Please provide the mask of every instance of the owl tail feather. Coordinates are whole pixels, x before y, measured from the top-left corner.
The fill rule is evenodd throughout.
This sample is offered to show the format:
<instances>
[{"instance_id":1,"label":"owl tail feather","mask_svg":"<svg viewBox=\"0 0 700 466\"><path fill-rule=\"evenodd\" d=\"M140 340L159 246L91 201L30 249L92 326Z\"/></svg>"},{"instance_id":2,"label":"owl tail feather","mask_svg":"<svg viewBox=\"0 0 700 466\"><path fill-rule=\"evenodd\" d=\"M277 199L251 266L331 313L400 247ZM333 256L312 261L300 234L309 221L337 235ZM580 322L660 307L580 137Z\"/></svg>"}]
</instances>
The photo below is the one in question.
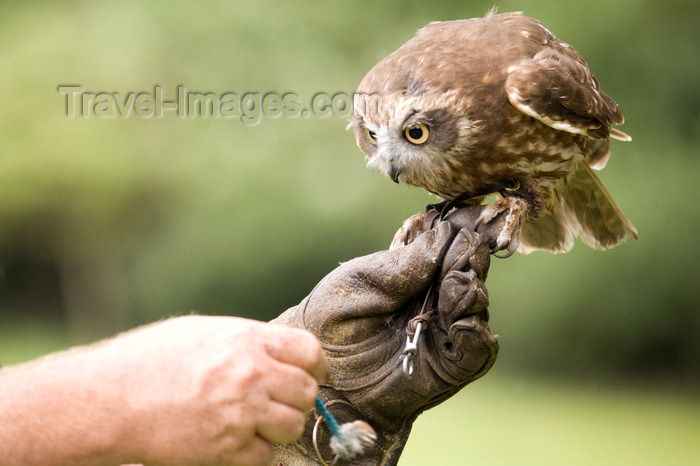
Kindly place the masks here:
<instances>
[{"instance_id":1,"label":"owl tail feather","mask_svg":"<svg viewBox=\"0 0 700 466\"><path fill-rule=\"evenodd\" d=\"M519 252L527 254L535 250L546 250L556 253L566 252L572 248L575 236L580 236L584 243L593 248L603 250L616 246L630 237L638 238L636 229L615 203L610 194L587 164L579 163L577 167L565 181L555 190L551 209L537 219L524 223L520 238Z\"/></svg>"}]
</instances>

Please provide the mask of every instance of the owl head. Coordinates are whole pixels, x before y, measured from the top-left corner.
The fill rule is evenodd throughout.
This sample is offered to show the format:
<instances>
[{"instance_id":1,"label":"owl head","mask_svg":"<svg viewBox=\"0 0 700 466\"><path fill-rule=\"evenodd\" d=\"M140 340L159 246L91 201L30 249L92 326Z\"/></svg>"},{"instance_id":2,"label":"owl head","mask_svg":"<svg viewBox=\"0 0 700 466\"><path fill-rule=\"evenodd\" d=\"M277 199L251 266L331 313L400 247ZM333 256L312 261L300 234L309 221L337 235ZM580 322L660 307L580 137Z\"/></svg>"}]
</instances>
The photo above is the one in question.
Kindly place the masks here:
<instances>
[{"instance_id":1,"label":"owl head","mask_svg":"<svg viewBox=\"0 0 700 466\"><path fill-rule=\"evenodd\" d=\"M487 160L475 160L474 148L483 145L486 124L483 107L503 106L504 92L500 70L500 45L486 44L497 59L483 59L485 45L476 40L482 36L482 20L459 20L433 23L418 31L416 35L373 67L360 83L355 94L352 123L358 145L368 157L367 166L377 169L396 182L405 183L421 187L446 199L455 197L474 190L474 170Z\"/></svg>"},{"instance_id":2,"label":"owl head","mask_svg":"<svg viewBox=\"0 0 700 466\"><path fill-rule=\"evenodd\" d=\"M354 131L357 144L367 157L367 166L376 169L397 183L401 182L421 187L443 197L450 197L437 182L448 180L458 167L459 157L454 157L467 146L475 128L463 110L463 106L456 92L434 93L421 91L412 93L410 84L396 93L361 92L362 85L354 97L354 111L351 123Z\"/></svg>"}]
</instances>

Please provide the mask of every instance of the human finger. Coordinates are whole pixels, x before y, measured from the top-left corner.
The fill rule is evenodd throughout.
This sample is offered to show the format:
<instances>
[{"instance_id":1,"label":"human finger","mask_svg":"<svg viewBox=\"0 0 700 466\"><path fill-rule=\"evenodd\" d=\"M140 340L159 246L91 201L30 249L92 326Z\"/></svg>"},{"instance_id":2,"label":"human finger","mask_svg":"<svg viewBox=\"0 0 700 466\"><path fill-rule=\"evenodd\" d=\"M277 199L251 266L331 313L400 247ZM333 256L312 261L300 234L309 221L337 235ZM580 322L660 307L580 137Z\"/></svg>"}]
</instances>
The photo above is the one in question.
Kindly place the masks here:
<instances>
[{"instance_id":1,"label":"human finger","mask_svg":"<svg viewBox=\"0 0 700 466\"><path fill-rule=\"evenodd\" d=\"M248 442L237 450L226 463L237 466L267 466L272 462L273 454L272 447L269 441L259 435L254 435Z\"/></svg>"},{"instance_id":2,"label":"human finger","mask_svg":"<svg viewBox=\"0 0 700 466\"><path fill-rule=\"evenodd\" d=\"M266 385L264 389L272 400L289 405L304 412L308 412L313 405L318 392L318 382L313 376L301 368L291 365L277 362L273 362L269 370L269 376L266 380Z\"/></svg>"},{"instance_id":3,"label":"human finger","mask_svg":"<svg viewBox=\"0 0 700 466\"><path fill-rule=\"evenodd\" d=\"M306 413L287 404L270 400L265 414L256 426L257 433L265 439L274 443L284 443L296 440L302 435L306 419Z\"/></svg>"},{"instance_id":4,"label":"human finger","mask_svg":"<svg viewBox=\"0 0 700 466\"><path fill-rule=\"evenodd\" d=\"M285 327L269 325L271 336L266 342L266 350L270 356L280 362L292 365L303 369L314 377L316 380L321 381L325 376L327 369L327 362L319 341L309 332L303 330Z\"/></svg>"}]
</instances>

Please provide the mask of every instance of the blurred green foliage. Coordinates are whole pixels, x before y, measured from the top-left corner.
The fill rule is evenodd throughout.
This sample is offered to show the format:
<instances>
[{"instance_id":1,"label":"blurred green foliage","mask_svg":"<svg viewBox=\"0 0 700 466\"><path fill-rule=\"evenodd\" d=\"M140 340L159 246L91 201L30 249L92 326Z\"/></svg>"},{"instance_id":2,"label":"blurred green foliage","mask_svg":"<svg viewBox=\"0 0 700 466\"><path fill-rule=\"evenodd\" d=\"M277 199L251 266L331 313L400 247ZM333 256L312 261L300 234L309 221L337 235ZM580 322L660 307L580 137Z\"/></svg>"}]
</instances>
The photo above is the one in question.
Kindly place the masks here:
<instances>
[{"instance_id":1,"label":"blurred green foliage","mask_svg":"<svg viewBox=\"0 0 700 466\"><path fill-rule=\"evenodd\" d=\"M419 2L406 0L383 2L142 2L4 2L0 8L0 57L2 100L0 117L0 358L33 357L30 345L21 352L13 349L50 327L56 346L92 339L166 316L194 311L268 319L301 300L318 280L342 261L385 248L402 220L435 200L417 188L398 186L363 168L363 159L342 117L264 118L254 127L232 118L179 118L172 113L160 118L68 118L57 85L74 83L94 92L150 91L159 84L169 99L181 83L192 91L233 92L296 92L304 101L318 91L352 93L367 70L430 21L482 16L494 2ZM640 232L640 239L601 254L580 244L568 255L533 254L494 262L489 279L493 331L500 335L502 350L497 366L512 373L555 374L581 381L640 382L696 389L700 380L700 251L696 246L700 216L696 203L700 194L698 149L700 136L700 4L691 1L641 2L632 0L547 3L531 1L500 1L500 12L520 10L541 20L552 32L578 49L593 68L604 89L619 103L628 121L622 129L634 137L633 143L614 143L612 157L601 177Z\"/></svg>"},{"instance_id":2,"label":"blurred green foliage","mask_svg":"<svg viewBox=\"0 0 700 466\"><path fill-rule=\"evenodd\" d=\"M651 393L639 389L619 391L577 383L536 380L504 377L499 373L492 374L463 390L448 402L421 415L414 427L399 464L403 466L420 466L428 464L444 464L490 466L584 466L695 465L700 457L700 444L696 441L700 427L700 405L698 401L665 393Z\"/></svg>"}]
</instances>

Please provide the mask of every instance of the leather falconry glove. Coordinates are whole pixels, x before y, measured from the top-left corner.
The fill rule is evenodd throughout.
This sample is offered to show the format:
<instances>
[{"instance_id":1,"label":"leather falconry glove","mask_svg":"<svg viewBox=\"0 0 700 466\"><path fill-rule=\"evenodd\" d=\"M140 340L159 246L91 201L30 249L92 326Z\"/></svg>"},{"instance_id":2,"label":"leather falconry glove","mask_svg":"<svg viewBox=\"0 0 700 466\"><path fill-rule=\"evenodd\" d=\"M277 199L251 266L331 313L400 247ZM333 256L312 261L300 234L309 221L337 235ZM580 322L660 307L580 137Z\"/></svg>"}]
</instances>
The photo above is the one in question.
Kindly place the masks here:
<instances>
[{"instance_id":1,"label":"leather falconry glove","mask_svg":"<svg viewBox=\"0 0 700 466\"><path fill-rule=\"evenodd\" d=\"M377 433L377 440L362 456L350 461L338 460L336 464L371 465L395 465L409 436L412 424L419 414L447 399L469 383L484 375L492 366L497 356L498 344L488 328L488 296L484 283L490 262L490 256L505 222L505 215L500 215L488 223L476 223L483 206L469 206L452 211L442 221L435 211L419 213L407 220L399 231L390 249L354 259L341 265L324 278L302 302L273 320L274 324L301 328L311 331L321 342L329 363L328 376L320 383L320 396L340 424L361 419L370 424ZM307 420L305 431L299 441L275 446L275 465L319 464L319 456L330 465L335 459L329 445L330 432L321 421L312 434L319 415L313 410ZM406 361L407 337L417 345Z\"/></svg>"}]
</instances>

